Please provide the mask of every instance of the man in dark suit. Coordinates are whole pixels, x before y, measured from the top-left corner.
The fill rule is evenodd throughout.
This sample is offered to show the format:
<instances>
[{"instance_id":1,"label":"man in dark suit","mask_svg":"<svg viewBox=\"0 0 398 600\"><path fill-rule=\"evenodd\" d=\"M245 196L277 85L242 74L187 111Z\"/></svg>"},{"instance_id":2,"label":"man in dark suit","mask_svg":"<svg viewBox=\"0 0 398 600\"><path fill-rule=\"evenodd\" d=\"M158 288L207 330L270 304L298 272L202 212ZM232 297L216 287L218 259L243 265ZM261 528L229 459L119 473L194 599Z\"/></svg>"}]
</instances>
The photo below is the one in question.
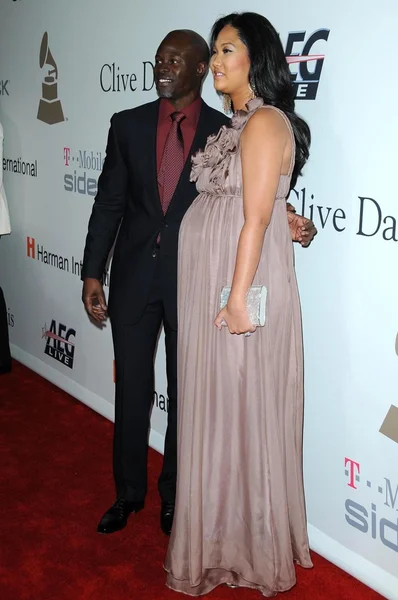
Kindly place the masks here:
<instances>
[{"instance_id":1,"label":"man in dark suit","mask_svg":"<svg viewBox=\"0 0 398 600\"><path fill-rule=\"evenodd\" d=\"M206 144L207 137L229 122L227 117L206 105L200 96L201 85L209 64L209 49L202 37L192 31L180 30L169 33L159 46L155 61L155 83L160 100L115 114L111 120L105 160L89 224L82 271L84 304L89 315L100 323L108 312L111 320L116 366L116 388L114 442L114 472L117 500L99 521L98 532L111 533L124 527L130 514L143 509L147 487L147 455L150 412L154 394L154 356L160 328L163 322L165 334L169 408L162 470L158 484L161 500L161 527L166 534L170 534L174 512L177 459L177 274L178 233L182 218L197 194L195 185L189 181L192 155ZM297 216L292 226L292 236L307 245L315 233L312 222ZM107 258L117 236L113 258L108 309L103 292L102 278Z\"/></svg>"}]
</instances>

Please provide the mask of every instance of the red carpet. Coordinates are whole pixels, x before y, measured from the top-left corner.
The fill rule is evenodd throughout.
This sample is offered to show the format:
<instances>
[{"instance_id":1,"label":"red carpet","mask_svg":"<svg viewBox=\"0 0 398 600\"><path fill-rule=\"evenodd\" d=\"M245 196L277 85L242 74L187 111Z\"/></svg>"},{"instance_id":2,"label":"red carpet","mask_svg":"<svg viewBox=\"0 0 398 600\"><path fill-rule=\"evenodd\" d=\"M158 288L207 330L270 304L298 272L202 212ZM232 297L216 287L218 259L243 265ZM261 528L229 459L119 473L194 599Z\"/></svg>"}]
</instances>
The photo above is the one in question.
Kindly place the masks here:
<instances>
[{"instance_id":1,"label":"red carpet","mask_svg":"<svg viewBox=\"0 0 398 600\"><path fill-rule=\"evenodd\" d=\"M29 370L14 361L13 373L0 376L0 452L1 476L0 505L2 510L0 560L0 600L142 600L183 598L165 587L165 575L161 566L168 541L158 527L159 501L156 486L157 475L160 469L161 456L150 450L149 479L149 493L145 510L131 518L126 529L109 537L96 534L97 520L114 500L111 468L112 424L102 417ZM293 590L278 597L293 600L375 600L381 597L317 555L313 555L315 567L311 570L298 569L298 583ZM220 587L207 596L212 599L260 600L261 596L256 591L232 590Z\"/></svg>"}]
</instances>

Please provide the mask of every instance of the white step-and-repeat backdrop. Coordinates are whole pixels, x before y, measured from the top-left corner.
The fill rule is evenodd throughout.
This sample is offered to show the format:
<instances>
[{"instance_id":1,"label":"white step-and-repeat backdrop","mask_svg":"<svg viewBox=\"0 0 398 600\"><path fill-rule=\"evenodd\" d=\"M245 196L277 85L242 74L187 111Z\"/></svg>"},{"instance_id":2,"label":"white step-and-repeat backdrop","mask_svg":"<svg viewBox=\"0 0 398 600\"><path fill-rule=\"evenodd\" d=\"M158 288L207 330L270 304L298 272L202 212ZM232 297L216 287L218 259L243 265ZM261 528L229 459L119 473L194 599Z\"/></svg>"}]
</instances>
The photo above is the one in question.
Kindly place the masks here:
<instances>
[{"instance_id":1,"label":"white step-and-repeat backdrop","mask_svg":"<svg viewBox=\"0 0 398 600\"><path fill-rule=\"evenodd\" d=\"M114 112L155 99L152 66L157 45L171 28L193 28L207 38L214 19L232 10L252 9L267 16L280 32L296 89L298 111L310 122L313 138L311 160L290 199L299 212L314 219L319 233L310 249L296 248L296 262L303 310L306 366L305 478L311 547L393 600L398 598L398 382L397 373L398 289L397 274L398 208L395 177L397 157L398 123L396 112L398 88L394 61L398 23L398 6L395 0L317 2L310 0L203 2L180 2L173 11L163 0L141 3L124 0L42 0L37 4L26 0L0 0L0 117L5 136L3 171L13 227L12 235L0 239L0 282L6 297L13 356L112 420L113 416L113 354L109 324L102 330L90 323L83 309L79 276L87 224L103 160L109 120ZM163 342L161 338L156 364L156 391L152 420L151 445L162 451L167 408ZM219 102L208 79L204 89L204 100L219 109Z\"/></svg>"}]
</instances>

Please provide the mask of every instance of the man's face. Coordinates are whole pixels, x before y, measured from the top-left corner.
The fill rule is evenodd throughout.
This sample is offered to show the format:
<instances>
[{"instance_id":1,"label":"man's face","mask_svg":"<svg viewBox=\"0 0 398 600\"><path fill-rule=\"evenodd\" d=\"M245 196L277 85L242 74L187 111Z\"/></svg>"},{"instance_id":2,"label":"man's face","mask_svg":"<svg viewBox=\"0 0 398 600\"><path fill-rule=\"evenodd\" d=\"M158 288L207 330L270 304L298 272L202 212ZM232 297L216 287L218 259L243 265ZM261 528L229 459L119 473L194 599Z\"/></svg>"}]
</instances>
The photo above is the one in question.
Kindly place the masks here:
<instances>
[{"instance_id":1,"label":"man's face","mask_svg":"<svg viewBox=\"0 0 398 600\"><path fill-rule=\"evenodd\" d=\"M181 36L171 34L165 38L159 47L155 59L155 83L158 94L160 98L165 98L176 101L182 99L198 89L204 72L206 68L206 64L200 61L194 47L190 45L188 40Z\"/></svg>"}]
</instances>

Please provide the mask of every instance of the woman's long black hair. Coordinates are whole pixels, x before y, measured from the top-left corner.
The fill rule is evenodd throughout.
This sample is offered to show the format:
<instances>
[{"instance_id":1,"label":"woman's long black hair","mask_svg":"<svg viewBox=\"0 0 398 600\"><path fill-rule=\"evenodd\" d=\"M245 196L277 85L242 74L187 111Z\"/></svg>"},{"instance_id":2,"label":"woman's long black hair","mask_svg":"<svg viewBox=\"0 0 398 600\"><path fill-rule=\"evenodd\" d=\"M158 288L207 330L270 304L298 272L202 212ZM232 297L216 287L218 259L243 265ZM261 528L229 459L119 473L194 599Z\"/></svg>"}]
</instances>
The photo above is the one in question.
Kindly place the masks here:
<instances>
[{"instance_id":1,"label":"woman's long black hair","mask_svg":"<svg viewBox=\"0 0 398 600\"><path fill-rule=\"evenodd\" d=\"M294 91L289 69L280 38L272 24L262 15L250 12L243 13L233 13L217 20L211 31L210 49L212 50L219 34L224 27L229 25L236 29L241 40L247 48L251 65L250 70L250 82L254 85L257 96L262 98L265 104L273 105L284 112L292 125L296 143L296 157L290 188L294 187L309 156L309 148L311 139L310 130L306 122L295 113Z\"/></svg>"}]
</instances>

